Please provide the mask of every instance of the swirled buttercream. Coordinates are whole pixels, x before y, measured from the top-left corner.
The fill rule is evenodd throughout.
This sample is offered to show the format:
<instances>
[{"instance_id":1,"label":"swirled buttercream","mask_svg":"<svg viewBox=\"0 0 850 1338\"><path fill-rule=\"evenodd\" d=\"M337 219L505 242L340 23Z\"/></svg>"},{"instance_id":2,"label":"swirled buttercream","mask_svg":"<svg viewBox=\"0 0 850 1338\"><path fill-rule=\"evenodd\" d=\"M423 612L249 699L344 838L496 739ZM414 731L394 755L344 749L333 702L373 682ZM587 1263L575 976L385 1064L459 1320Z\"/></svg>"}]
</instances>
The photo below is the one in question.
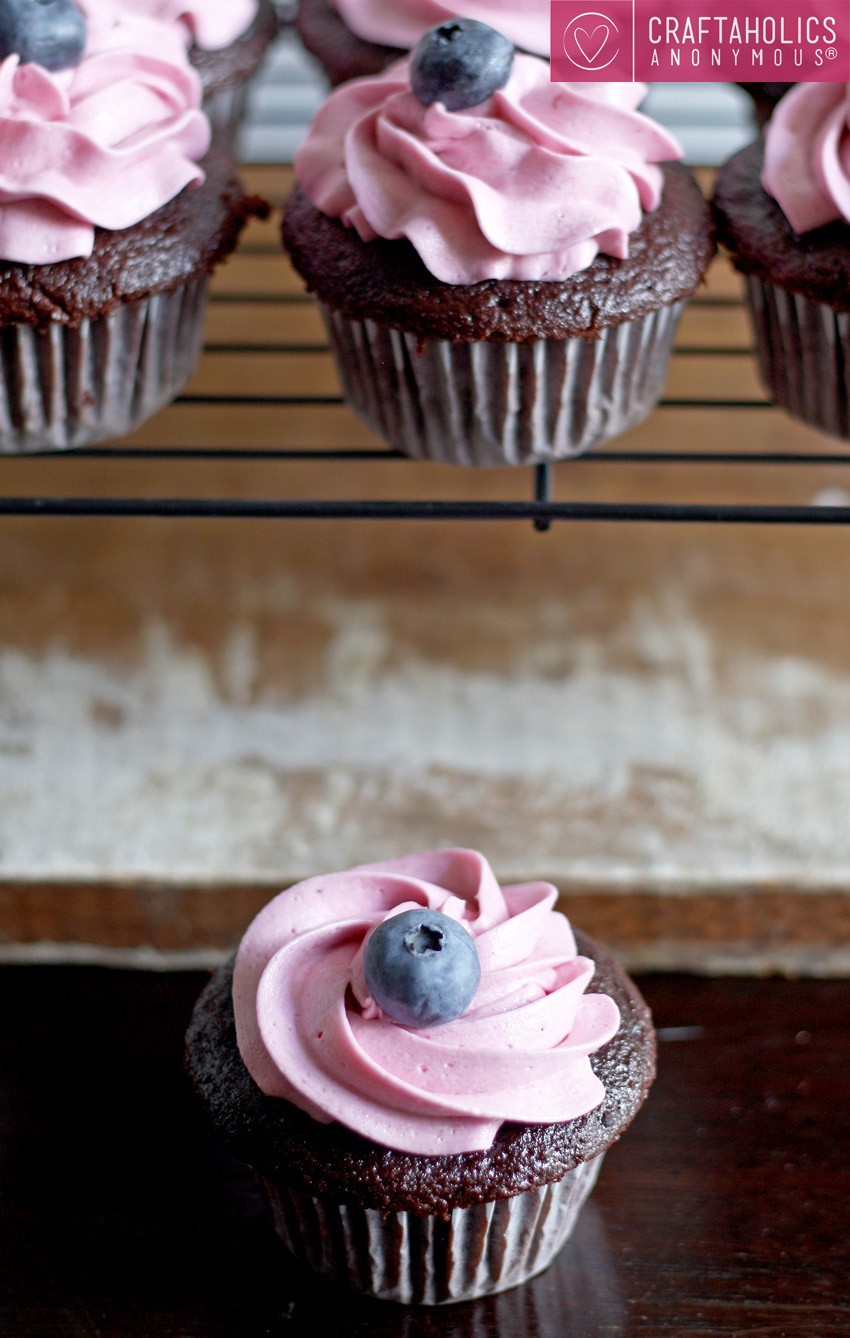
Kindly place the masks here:
<instances>
[{"instance_id":1,"label":"swirled buttercream","mask_svg":"<svg viewBox=\"0 0 850 1338\"><path fill-rule=\"evenodd\" d=\"M89 25L85 51L78 66L51 74L36 64L21 64L15 54L0 62L0 256L8 260L39 265L91 254L95 228L123 230L151 214L204 175L197 165L209 146L209 124L200 110L201 86L186 57L185 39L174 27L146 18L121 14L105 0L80 0Z\"/></svg>"},{"instance_id":2,"label":"swirled buttercream","mask_svg":"<svg viewBox=\"0 0 850 1338\"><path fill-rule=\"evenodd\" d=\"M258 9L258 0L119 0L123 8L131 13L174 24L180 25L189 40L204 50L217 50L229 45L245 33L255 19Z\"/></svg>"},{"instance_id":3,"label":"swirled buttercream","mask_svg":"<svg viewBox=\"0 0 850 1338\"><path fill-rule=\"evenodd\" d=\"M777 105L765 133L765 155L761 180L765 191L777 201L796 233L802 234L840 219L850 220L850 86L843 83L799 83Z\"/></svg>"},{"instance_id":4,"label":"swirled buttercream","mask_svg":"<svg viewBox=\"0 0 850 1338\"><path fill-rule=\"evenodd\" d=\"M659 203L663 178L657 163L682 156L680 146L665 130L635 110L645 90L640 85L552 84L548 64L534 57L517 55L508 84L480 106L451 113L439 102L424 108L410 90L406 60L395 64L381 76L353 81L337 89L320 110L296 158L296 173L306 194L321 211L355 229L363 240L408 238L433 276L449 284L469 284L488 278L562 280L591 264L599 252L621 259L628 255L629 236Z\"/></svg>"},{"instance_id":5,"label":"swirled buttercream","mask_svg":"<svg viewBox=\"0 0 850 1338\"><path fill-rule=\"evenodd\" d=\"M553 909L557 893L550 884L536 883L500 887L484 857L471 850L442 850L310 879L279 895L260 912L241 942L234 970L233 997L239 1049L248 1071L265 1094L286 1099L320 1122L337 1121L385 1147L422 1154L451 1154L487 1148L504 1121L538 1124L571 1120L597 1107L605 1093L587 1057L611 1039L620 1024L617 1006L608 996L585 993L595 970L592 961L578 954L568 919ZM363 972L363 946L369 931L389 916L415 906L439 910L463 923L476 940L482 971L480 986L466 1014L451 1023L414 1031L387 1018L369 997Z\"/></svg>"},{"instance_id":6,"label":"swirled buttercream","mask_svg":"<svg viewBox=\"0 0 850 1338\"><path fill-rule=\"evenodd\" d=\"M457 0L453 3L444 3L440 0L333 0L334 5L353 33L369 41L404 50L412 49L422 35L431 28L458 17L469 18L486 23L504 34L519 49L549 58L551 17L549 0Z\"/></svg>"}]
</instances>

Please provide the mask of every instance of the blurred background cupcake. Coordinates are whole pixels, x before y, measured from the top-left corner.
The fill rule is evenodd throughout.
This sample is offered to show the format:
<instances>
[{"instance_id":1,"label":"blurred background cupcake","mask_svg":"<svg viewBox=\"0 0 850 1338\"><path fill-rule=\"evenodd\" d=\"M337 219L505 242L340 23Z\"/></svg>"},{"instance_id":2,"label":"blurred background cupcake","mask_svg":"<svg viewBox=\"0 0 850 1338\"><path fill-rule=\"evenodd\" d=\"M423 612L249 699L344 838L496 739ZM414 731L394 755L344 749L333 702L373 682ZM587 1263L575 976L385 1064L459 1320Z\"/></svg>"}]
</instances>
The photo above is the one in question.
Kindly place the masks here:
<instances>
[{"instance_id":1,"label":"blurred background cupcake","mask_svg":"<svg viewBox=\"0 0 850 1338\"><path fill-rule=\"evenodd\" d=\"M376 74L411 50L428 29L458 17L471 18L491 25L506 36L519 50L549 58L551 18L549 0L521 0L511 5L504 0L404 0L300 0L296 21L297 29L306 48L320 61L332 85L354 77Z\"/></svg>"},{"instance_id":2,"label":"blurred background cupcake","mask_svg":"<svg viewBox=\"0 0 850 1338\"><path fill-rule=\"evenodd\" d=\"M207 156L211 128L201 109L201 82L187 61L185 40L173 24L119 10L110 0L83 0L79 7L68 1L62 7L33 5L25 23L3 34L8 48L0 66L0 130L4 145L0 215L0 451L35 451L81 445L128 432L174 397L193 371L200 353L208 277L214 265L233 248L244 221L263 206L244 196L229 158Z\"/></svg>"},{"instance_id":3,"label":"blurred background cupcake","mask_svg":"<svg viewBox=\"0 0 850 1338\"><path fill-rule=\"evenodd\" d=\"M845 83L798 84L778 104L763 137L737 154L720 171L714 202L720 237L729 249L735 265L745 276L761 374L774 400L796 418L833 435L850 439L850 402L847 395L850 358L850 96Z\"/></svg>"},{"instance_id":4,"label":"blurred background cupcake","mask_svg":"<svg viewBox=\"0 0 850 1338\"><path fill-rule=\"evenodd\" d=\"M214 146L232 151L237 131L243 119L250 84L278 30L278 14L270 0L182 0L117 0L131 13L179 25L189 46L189 59L201 78L204 110L211 122Z\"/></svg>"},{"instance_id":5,"label":"blurred background cupcake","mask_svg":"<svg viewBox=\"0 0 850 1338\"><path fill-rule=\"evenodd\" d=\"M661 394L674 332L685 300L695 291L715 249L709 210L692 176L675 162L682 152L668 132L633 109L644 91L640 85L552 84L547 61L517 53L493 30L462 19L425 37L413 57L378 76L339 87L324 105L295 160L298 184L285 209L284 239L294 264L323 307L345 394L368 424L395 447L414 457L471 465L524 464L572 456L625 431L648 414ZM431 82L429 54L432 45L452 52ZM495 85L490 48L499 46L506 60ZM460 30L470 37L459 62Z\"/></svg>"},{"instance_id":6,"label":"blurred background cupcake","mask_svg":"<svg viewBox=\"0 0 850 1338\"><path fill-rule=\"evenodd\" d=\"M742 82L737 85L746 91L752 100L753 110L757 125L761 127L765 125L779 101L795 84L784 82L764 83Z\"/></svg>"}]
</instances>

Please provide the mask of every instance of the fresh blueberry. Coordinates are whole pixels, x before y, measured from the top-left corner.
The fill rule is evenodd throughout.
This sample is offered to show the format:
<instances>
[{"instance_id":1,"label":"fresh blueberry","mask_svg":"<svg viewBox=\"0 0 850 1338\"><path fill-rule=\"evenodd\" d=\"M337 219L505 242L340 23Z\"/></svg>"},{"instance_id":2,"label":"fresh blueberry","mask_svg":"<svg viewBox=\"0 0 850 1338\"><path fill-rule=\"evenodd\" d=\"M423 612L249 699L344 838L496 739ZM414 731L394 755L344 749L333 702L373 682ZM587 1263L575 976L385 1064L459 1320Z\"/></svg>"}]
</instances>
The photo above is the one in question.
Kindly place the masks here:
<instances>
[{"instance_id":1,"label":"fresh blueberry","mask_svg":"<svg viewBox=\"0 0 850 1338\"><path fill-rule=\"evenodd\" d=\"M86 39L86 19L73 0L0 0L0 59L17 53L22 63L36 63L51 72L75 66L81 58Z\"/></svg>"},{"instance_id":2,"label":"fresh blueberry","mask_svg":"<svg viewBox=\"0 0 850 1338\"><path fill-rule=\"evenodd\" d=\"M510 76L514 55L514 48L511 42L496 30L477 20L460 18L440 25L425 33L413 51L409 67L412 90L419 101L426 107L439 100L450 112L477 106L506 84Z\"/></svg>"},{"instance_id":3,"label":"fresh blueberry","mask_svg":"<svg viewBox=\"0 0 850 1338\"><path fill-rule=\"evenodd\" d=\"M425 909L402 912L383 921L368 937L364 958L365 979L372 998L390 1018L410 1027L421 1028L449 1022L461 1016L467 1009L477 989L481 973L479 956L473 937L461 924L440 912Z\"/></svg>"}]
</instances>

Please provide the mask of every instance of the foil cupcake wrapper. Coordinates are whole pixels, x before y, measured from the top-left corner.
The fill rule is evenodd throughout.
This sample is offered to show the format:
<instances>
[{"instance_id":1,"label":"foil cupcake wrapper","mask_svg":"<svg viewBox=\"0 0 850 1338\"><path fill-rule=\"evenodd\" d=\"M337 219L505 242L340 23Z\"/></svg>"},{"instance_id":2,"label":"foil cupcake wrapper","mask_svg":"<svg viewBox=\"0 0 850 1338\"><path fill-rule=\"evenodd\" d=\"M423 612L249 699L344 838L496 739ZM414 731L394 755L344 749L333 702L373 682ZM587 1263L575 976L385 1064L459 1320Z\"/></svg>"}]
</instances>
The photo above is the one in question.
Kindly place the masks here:
<instances>
[{"instance_id":1,"label":"foil cupcake wrapper","mask_svg":"<svg viewBox=\"0 0 850 1338\"><path fill-rule=\"evenodd\" d=\"M260 1176L272 1213L275 1229L290 1252L311 1269L359 1293L406 1304L437 1305L465 1301L510 1289L546 1269L569 1237L581 1209L596 1180L604 1153L569 1172L561 1181L506 1199L454 1210L449 1221L406 1213L387 1213L319 1198Z\"/></svg>"},{"instance_id":2,"label":"foil cupcake wrapper","mask_svg":"<svg viewBox=\"0 0 850 1338\"><path fill-rule=\"evenodd\" d=\"M792 416L837 437L850 440L850 313L838 312L828 306L752 276L747 276L748 297L755 331L758 361L761 374L772 399Z\"/></svg>"},{"instance_id":3,"label":"foil cupcake wrapper","mask_svg":"<svg viewBox=\"0 0 850 1338\"><path fill-rule=\"evenodd\" d=\"M346 398L371 428L393 446L413 458L482 467L537 463L573 457L632 428L649 414L662 394L674 336L685 302L678 302L634 321L602 331L598 339L543 339L529 343L419 341L416 336L372 322L351 320L325 304L322 308Z\"/></svg>"},{"instance_id":4,"label":"foil cupcake wrapper","mask_svg":"<svg viewBox=\"0 0 850 1338\"><path fill-rule=\"evenodd\" d=\"M207 277L175 290L122 304L106 316L84 321L75 329L56 324L43 333L19 324L0 329L0 452L20 454L85 446L107 437L126 435L175 398L195 369L201 353L208 282Z\"/></svg>"}]
</instances>

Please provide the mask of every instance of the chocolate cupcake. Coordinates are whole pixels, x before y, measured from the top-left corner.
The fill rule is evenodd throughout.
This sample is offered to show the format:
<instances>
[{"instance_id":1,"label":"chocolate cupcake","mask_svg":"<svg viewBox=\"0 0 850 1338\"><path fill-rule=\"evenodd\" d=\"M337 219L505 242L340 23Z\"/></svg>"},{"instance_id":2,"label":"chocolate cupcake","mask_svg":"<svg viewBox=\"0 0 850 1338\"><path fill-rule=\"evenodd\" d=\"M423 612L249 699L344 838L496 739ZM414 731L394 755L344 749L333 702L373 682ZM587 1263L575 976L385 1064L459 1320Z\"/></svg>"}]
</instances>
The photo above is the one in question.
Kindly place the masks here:
<instances>
[{"instance_id":1,"label":"chocolate cupcake","mask_svg":"<svg viewBox=\"0 0 850 1338\"><path fill-rule=\"evenodd\" d=\"M29 50L8 56L3 67L11 93L0 118L6 153L2 167L5 198L0 205L0 452L38 451L84 445L129 431L175 397L193 371L200 353L207 283L212 267L232 249L245 219L262 207L244 196L228 159L203 159L210 142L209 124L200 110L200 82L186 60L185 44L171 26L124 14L101 0L82 3L84 45L69 65L52 72L30 58Z\"/></svg>"},{"instance_id":2,"label":"chocolate cupcake","mask_svg":"<svg viewBox=\"0 0 850 1338\"><path fill-rule=\"evenodd\" d=\"M746 91L753 102L753 110L756 122L759 127L763 127L769 119L779 101L795 84L784 82L765 83L739 82L738 86Z\"/></svg>"},{"instance_id":3,"label":"chocolate cupcake","mask_svg":"<svg viewBox=\"0 0 850 1338\"><path fill-rule=\"evenodd\" d=\"M404 49L363 39L350 29L337 8L327 0L299 0L295 21L295 25L303 45L319 62L332 86L353 78L377 74L405 54Z\"/></svg>"},{"instance_id":4,"label":"chocolate cupcake","mask_svg":"<svg viewBox=\"0 0 850 1338\"><path fill-rule=\"evenodd\" d=\"M654 1077L655 1044L649 1013L635 986L610 956L583 935L576 941L564 916L554 911L555 888L539 883L500 888L482 855L459 850L439 851L309 880L274 899L249 927L235 961L215 976L196 1005L187 1040L188 1070L214 1124L234 1152L255 1167L268 1196L276 1228L289 1250L315 1270L359 1292L406 1303L439 1304L502 1291L543 1270L564 1244L598 1173L603 1154L632 1121ZM470 936L481 974L470 1004L459 1015L455 982L448 988L451 939ZM405 947L401 967L381 936Z\"/></svg>"},{"instance_id":5,"label":"chocolate cupcake","mask_svg":"<svg viewBox=\"0 0 850 1338\"><path fill-rule=\"evenodd\" d=\"M214 146L232 152L237 131L244 116L250 82L258 70L269 46L278 31L277 14L270 0L220 0L214 5L208 0L120 0L130 11L177 25L188 45L190 62L199 74L203 90L203 108L211 122Z\"/></svg>"},{"instance_id":6,"label":"chocolate cupcake","mask_svg":"<svg viewBox=\"0 0 850 1338\"><path fill-rule=\"evenodd\" d=\"M449 111L445 89L426 107L410 88L418 56L371 80L357 80L336 90L321 110L296 158L297 187L286 205L283 237L294 264L321 304L347 398L368 424L394 446L412 456L481 467L565 459L624 432L651 412L663 388L673 336L685 301L697 287L715 249L709 210L689 172L661 161L679 156L679 146L664 130L633 109L643 93L641 85L551 84L546 62L518 54L507 82L474 105Z\"/></svg>"},{"instance_id":7,"label":"chocolate cupcake","mask_svg":"<svg viewBox=\"0 0 850 1338\"><path fill-rule=\"evenodd\" d=\"M714 202L720 237L730 251L736 268L744 273L761 374L773 399L796 418L841 438L850 438L850 406L847 389L850 366L850 180L846 167L850 135L850 100L844 84L798 84L779 104L763 138L738 153L720 171Z\"/></svg>"},{"instance_id":8,"label":"chocolate cupcake","mask_svg":"<svg viewBox=\"0 0 850 1338\"><path fill-rule=\"evenodd\" d=\"M300 0L296 17L296 27L304 45L323 67L331 83L335 85L352 78L378 74L395 61L405 56L434 24L461 17L482 21L498 29L520 50L548 58L550 49L550 0L526 0L520 5L507 3L503 0L379 0Z\"/></svg>"}]
</instances>

